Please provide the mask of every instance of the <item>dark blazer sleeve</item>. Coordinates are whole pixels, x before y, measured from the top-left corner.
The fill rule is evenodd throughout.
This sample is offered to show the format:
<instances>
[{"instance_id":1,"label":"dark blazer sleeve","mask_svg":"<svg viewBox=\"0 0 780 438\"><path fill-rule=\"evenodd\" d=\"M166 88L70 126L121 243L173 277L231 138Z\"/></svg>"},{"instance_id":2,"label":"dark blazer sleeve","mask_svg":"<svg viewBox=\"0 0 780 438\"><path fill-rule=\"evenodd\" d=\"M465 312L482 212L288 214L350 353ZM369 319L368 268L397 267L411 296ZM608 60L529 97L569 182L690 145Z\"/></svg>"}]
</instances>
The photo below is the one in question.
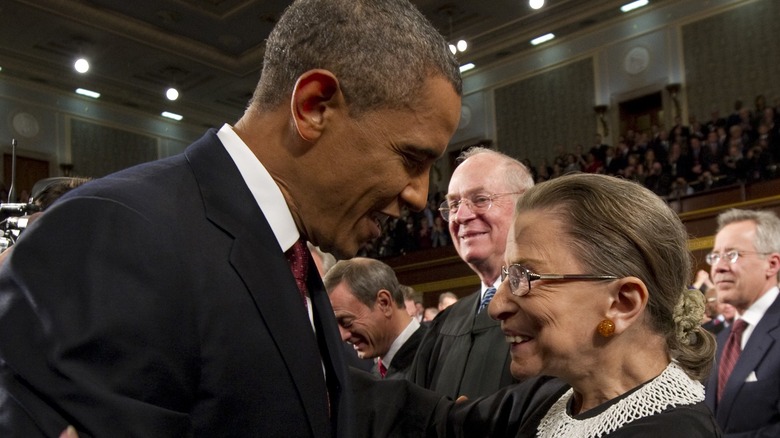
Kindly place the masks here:
<instances>
[{"instance_id":1,"label":"dark blazer sleeve","mask_svg":"<svg viewBox=\"0 0 780 438\"><path fill-rule=\"evenodd\" d=\"M448 399L402 379L381 379L351 366L350 373L357 409L354 431L358 437L407 438L435 436L439 420L447 422L447 414L452 404Z\"/></svg>"},{"instance_id":2,"label":"dark blazer sleeve","mask_svg":"<svg viewBox=\"0 0 780 438\"><path fill-rule=\"evenodd\" d=\"M19 242L0 273L0 348L2 385L12 420L0 422L0 436L57 436L69 423L77 427L82 437L115 435L115 424L124 424L122 434L137 436L160 436L161 430L170 435L186 436L192 432L186 414L198 377L195 366L188 359L196 334L186 301L178 300L178 295L159 292L182 289L181 279L153 267L173 265L177 259L174 245L165 245L166 236L156 234L149 219L115 202L89 198L69 202L47 211ZM122 233L132 233L135 239L122 239L122 245L114 244ZM155 382L154 387L145 387L142 382ZM58 222L68 224L67 228L53 225ZM139 324L137 318L144 318L147 323ZM62 213L81 211L74 216ZM37 428L40 434L27 434Z\"/></svg>"}]
</instances>

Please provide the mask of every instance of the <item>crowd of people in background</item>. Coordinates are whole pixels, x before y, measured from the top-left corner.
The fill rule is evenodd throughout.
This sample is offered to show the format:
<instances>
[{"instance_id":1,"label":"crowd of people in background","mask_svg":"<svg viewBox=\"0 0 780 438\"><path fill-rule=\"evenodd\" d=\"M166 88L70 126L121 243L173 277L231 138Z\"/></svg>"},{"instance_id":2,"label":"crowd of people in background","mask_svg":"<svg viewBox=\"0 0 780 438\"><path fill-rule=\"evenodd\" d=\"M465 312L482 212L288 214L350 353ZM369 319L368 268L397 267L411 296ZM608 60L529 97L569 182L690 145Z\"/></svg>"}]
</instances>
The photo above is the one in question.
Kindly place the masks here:
<instances>
[{"instance_id":1,"label":"crowd of people in background","mask_svg":"<svg viewBox=\"0 0 780 438\"><path fill-rule=\"evenodd\" d=\"M732 112L724 117L718 109L711 112L709 120L701 121L694 115L690 116L686 125L678 115L673 126L669 130L655 124L647 131L629 130L619 137L615 146L606 144L600 134L596 134L592 145L588 147L576 143L570 152L561 144L555 145L555 155L551 162L546 159L541 163L534 163L528 158L521 160L531 172L535 182L539 183L572 172L601 173L636 181L663 198L668 200L720 187L780 178L780 99L774 106L768 105L764 95L758 95L752 109L736 99ZM385 223L382 235L378 240L362 247L359 255L375 258L384 258L407 254L414 251L451 245L447 224L440 216L438 207L445 197L445 192L431 192L426 208L418 213L405 211L400 218L392 218Z\"/></svg>"}]
</instances>

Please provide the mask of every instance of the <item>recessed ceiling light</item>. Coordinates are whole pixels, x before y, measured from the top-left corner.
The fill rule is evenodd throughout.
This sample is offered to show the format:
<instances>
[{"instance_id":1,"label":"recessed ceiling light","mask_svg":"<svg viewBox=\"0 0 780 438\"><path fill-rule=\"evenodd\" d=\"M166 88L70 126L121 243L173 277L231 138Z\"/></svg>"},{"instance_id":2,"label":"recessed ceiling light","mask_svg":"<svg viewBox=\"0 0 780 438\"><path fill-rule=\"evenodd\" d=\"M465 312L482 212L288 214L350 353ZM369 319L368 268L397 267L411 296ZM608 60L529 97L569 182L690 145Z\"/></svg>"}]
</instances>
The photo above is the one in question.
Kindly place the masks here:
<instances>
[{"instance_id":1,"label":"recessed ceiling light","mask_svg":"<svg viewBox=\"0 0 780 438\"><path fill-rule=\"evenodd\" d=\"M468 43L464 40L459 40L457 43L457 49L459 52L463 52L467 50L468 46Z\"/></svg>"},{"instance_id":2,"label":"recessed ceiling light","mask_svg":"<svg viewBox=\"0 0 780 438\"><path fill-rule=\"evenodd\" d=\"M79 73L85 73L89 70L90 66L89 61L84 58L80 58L74 62L74 69Z\"/></svg>"},{"instance_id":3,"label":"recessed ceiling light","mask_svg":"<svg viewBox=\"0 0 780 438\"><path fill-rule=\"evenodd\" d=\"M165 111L161 113L162 116L168 118L178 121L182 120L184 118L181 115L166 111Z\"/></svg>"},{"instance_id":4,"label":"recessed ceiling light","mask_svg":"<svg viewBox=\"0 0 780 438\"><path fill-rule=\"evenodd\" d=\"M459 71L462 73L470 70L474 68L475 68L475 64L471 63L467 63L467 64L462 65L459 67Z\"/></svg>"},{"instance_id":5,"label":"recessed ceiling light","mask_svg":"<svg viewBox=\"0 0 780 438\"><path fill-rule=\"evenodd\" d=\"M620 10L625 13L630 11L636 9L646 6L649 2L648 0L638 0L621 6Z\"/></svg>"},{"instance_id":6,"label":"recessed ceiling light","mask_svg":"<svg viewBox=\"0 0 780 438\"><path fill-rule=\"evenodd\" d=\"M543 0L530 0L529 2L529 6L533 9L537 10L544 6L545 1Z\"/></svg>"},{"instance_id":7,"label":"recessed ceiling light","mask_svg":"<svg viewBox=\"0 0 780 438\"><path fill-rule=\"evenodd\" d=\"M166 96L169 100L173 101L177 100L179 96L179 91L175 88L171 87L166 90Z\"/></svg>"},{"instance_id":8,"label":"recessed ceiling light","mask_svg":"<svg viewBox=\"0 0 780 438\"><path fill-rule=\"evenodd\" d=\"M100 97L101 94L97 92L86 89L80 88L79 88L74 91L78 94L85 96L96 99Z\"/></svg>"},{"instance_id":9,"label":"recessed ceiling light","mask_svg":"<svg viewBox=\"0 0 780 438\"><path fill-rule=\"evenodd\" d=\"M531 40L531 44L533 45L537 45L546 42L555 38L555 35L552 33L548 33L546 34L538 37Z\"/></svg>"}]
</instances>

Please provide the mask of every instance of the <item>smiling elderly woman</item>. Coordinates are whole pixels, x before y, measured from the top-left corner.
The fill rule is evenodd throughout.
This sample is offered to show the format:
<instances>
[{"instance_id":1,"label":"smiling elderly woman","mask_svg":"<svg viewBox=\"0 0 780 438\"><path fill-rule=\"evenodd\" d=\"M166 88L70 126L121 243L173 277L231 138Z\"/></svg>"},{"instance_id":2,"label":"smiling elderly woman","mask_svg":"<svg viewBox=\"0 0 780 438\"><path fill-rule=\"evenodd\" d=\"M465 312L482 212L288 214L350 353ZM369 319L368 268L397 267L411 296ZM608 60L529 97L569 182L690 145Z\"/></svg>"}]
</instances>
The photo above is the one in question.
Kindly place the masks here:
<instances>
[{"instance_id":1,"label":"smiling elderly woman","mask_svg":"<svg viewBox=\"0 0 780 438\"><path fill-rule=\"evenodd\" d=\"M452 410L447 436L631 437L644 436L681 437L704 437L721 436L710 412L704 405L704 387L698 382L707 376L714 357L715 340L699 326L705 306L701 292L689 289L692 269L686 230L676 214L658 197L636 183L596 174L576 174L558 178L529 189L517 203L514 224L508 238L504 279L489 308L490 315L500 321L511 349L511 373L526 382L486 399L467 403Z\"/></svg>"}]
</instances>

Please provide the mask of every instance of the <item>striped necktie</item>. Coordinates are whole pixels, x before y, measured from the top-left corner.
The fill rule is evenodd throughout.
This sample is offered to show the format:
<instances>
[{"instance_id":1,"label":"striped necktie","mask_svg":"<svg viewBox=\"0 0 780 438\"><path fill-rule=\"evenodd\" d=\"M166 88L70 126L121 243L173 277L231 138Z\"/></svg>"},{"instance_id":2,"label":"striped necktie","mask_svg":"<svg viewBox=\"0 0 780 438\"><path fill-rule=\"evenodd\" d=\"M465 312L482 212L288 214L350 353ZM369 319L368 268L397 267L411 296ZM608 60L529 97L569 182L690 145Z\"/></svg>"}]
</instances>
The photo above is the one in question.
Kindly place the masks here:
<instances>
[{"instance_id":1,"label":"striped necktie","mask_svg":"<svg viewBox=\"0 0 780 438\"><path fill-rule=\"evenodd\" d=\"M727 382L732 371L741 353L741 341L743 333L748 324L743 319L737 319L732 325L731 331L728 338L721 356L718 373L718 384L717 395L718 401L721 399Z\"/></svg>"},{"instance_id":2,"label":"striped necktie","mask_svg":"<svg viewBox=\"0 0 780 438\"><path fill-rule=\"evenodd\" d=\"M495 294L496 293L496 289L495 287L491 287L487 289L486 290L481 302L477 313L479 313L486 309L491 300Z\"/></svg>"}]
</instances>

